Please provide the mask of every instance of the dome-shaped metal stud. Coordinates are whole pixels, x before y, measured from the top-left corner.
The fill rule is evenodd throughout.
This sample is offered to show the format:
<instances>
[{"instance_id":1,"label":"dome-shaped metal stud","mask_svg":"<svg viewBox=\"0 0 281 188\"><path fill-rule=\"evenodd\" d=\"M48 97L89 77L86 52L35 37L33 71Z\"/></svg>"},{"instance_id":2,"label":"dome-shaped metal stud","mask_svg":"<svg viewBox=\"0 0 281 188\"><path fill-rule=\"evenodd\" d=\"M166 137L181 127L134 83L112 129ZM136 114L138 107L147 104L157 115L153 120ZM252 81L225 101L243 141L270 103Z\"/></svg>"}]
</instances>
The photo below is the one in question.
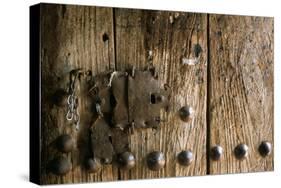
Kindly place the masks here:
<instances>
[{"instance_id":1,"label":"dome-shaped metal stud","mask_svg":"<svg viewBox=\"0 0 281 188\"><path fill-rule=\"evenodd\" d=\"M234 150L235 157L240 160L241 160L245 158L248 156L248 146L245 144L240 144L236 146Z\"/></svg>"},{"instance_id":2,"label":"dome-shaped metal stud","mask_svg":"<svg viewBox=\"0 0 281 188\"><path fill-rule=\"evenodd\" d=\"M271 154L272 150L272 148L271 143L267 142L268 141L265 141L261 142L261 143L258 149L261 156L264 157L265 157Z\"/></svg>"},{"instance_id":3,"label":"dome-shaped metal stud","mask_svg":"<svg viewBox=\"0 0 281 188\"><path fill-rule=\"evenodd\" d=\"M86 170L90 173L94 173L98 172L101 168L101 164L100 159L96 158L91 158L87 159L87 160L85 164L86 168Z\"/></svg>"},{"instance_id":4,"label":"dome-shaped metal stud","mask_svg":"<svg viewBox=\"0 0 281 188\"><path fill-rule=\"evenodd\" d=\"M135 159L134 155L130 152L126 152L119 154L117 157L117 161L120 168L126 170L132 169L135 165Z\"/></svg>"},{"instance_id":5,"label":"dome-shaped metal stud","mask_svg":"<svg viewBox=\"0 0 281 188\"><path fill-rule=\"evenodd\" d=\"M178 154L177 159L180 165L187 166L188 166L192 163L193 159L193 153L191 151L187 150L186 151L182 151Z\"/></svg>"},{"instance_id":6,"label":"dome-shaped metal stud","mask_svg":"<svg viewBox=\"0 0 281 188\"><path fill-rule=\"evenodd\" d=\"M68 152L72 151L74 143L71 137L72 136L70 136L66 134L59 136L56 140L56 146L58 150L64 153L68 153Z\"/></svg>"},{"instance_id":7,"label":"dome-shaped metal stud","mask_svg":"<svg viewBox=\"0 0 281 188\"><path fill-rule=\"evenodd\" d=\"M58 175L64 175L68 173L71 169L71 165L72 166L70 162L68 161L66 157L60 156L55 158L50 162L49 167L50 170L53 174Z\"/></svg>"},{"instance_id":8,"label":"dome-shaped metal stud","mask_svg":"<svg viewBox=\"0 0 281 188\"><path fill-rule=\"evenodd\" d=\"M181 120L185 122L189 122L193 117L194 112L193 108L188 106L186 106L182 107L179 111L179 115Z\"/></svg>"},{"instance_id":9,"label":"dome-shaped metal stud","mask_svg":"<svg viewBox=\"0 0 281 188\"><path fill-rule=\"evenodd\" d=\"M156 151L149 153L147 156L147 160L146 160L148 168L151 170L156 171L162 169L165 165L165 158L163 153L158 151Z\"/></svg>"},{"instance_id":10,"label":"dome-shaped metal stud","mask_svg":"<svg viewBox=\"0 0 281 188\"><path fill-rule=\"evenodd\" d=\"M217 146L212 147L210 151L210 155L211 159L216 161L221 159L221 158L223 154L223 148L221 146L217 145Z\"/></svg>"}]
</instances>

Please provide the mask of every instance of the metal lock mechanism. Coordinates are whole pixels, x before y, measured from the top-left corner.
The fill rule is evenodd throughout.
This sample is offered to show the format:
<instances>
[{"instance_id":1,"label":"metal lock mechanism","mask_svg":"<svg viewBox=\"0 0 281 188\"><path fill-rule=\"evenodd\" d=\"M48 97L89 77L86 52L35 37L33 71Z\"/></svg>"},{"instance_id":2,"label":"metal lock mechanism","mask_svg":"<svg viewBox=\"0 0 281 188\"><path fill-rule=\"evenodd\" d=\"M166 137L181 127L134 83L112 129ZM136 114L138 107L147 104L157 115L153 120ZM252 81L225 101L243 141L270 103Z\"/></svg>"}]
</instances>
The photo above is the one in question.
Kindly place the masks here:
<instances>
[{"instance_id":1,"label":"metal lock mechanism","mask_svg":"<svg viewBox=\"0 0 281 188\"><path fill-rule=\"evenodd\" d=\"M113 71L115 72L105 73L94 76L90 86L89 87L89 94L92 100L93 109L97 116L90 129L91 141L91 146L94 159L99 159L104 164L112 163L114 156L122 156L123 153L130 152L128 141L128 136L134 133L134 130L140 130L146 128L158 128L161 122L160 115L161 109L169 110L170 88L166 85L161 87L154 68L149 68L144 70L137 70L133 69L129 72ZM130 162L130 164L134 164L134 162Z\"/></svg>"}]
</instances>

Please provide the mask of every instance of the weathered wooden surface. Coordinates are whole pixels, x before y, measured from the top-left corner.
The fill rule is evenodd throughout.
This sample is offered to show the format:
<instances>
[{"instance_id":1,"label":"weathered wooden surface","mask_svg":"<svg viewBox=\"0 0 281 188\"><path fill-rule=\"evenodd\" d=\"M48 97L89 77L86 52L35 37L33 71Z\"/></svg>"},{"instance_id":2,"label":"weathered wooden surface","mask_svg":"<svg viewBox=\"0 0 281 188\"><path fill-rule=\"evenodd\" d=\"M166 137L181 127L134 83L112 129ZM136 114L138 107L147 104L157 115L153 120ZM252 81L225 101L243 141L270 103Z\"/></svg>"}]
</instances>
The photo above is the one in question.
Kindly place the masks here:
<instances>
[{"instance_id":1,"label":"weathered wooden surface","mask_svg":"<svg viewBox=\"0 0 281 188\"><path fill-rule=\"evenodd\" d=\"M53 104L52 97L54 93L59 89L67 90L68 86L69 73L72 69L81 68L88 70L92 70L93 75L110 69L114 69L115 65L113 30L113 13L111 8L101 8L81 6L46 5L44 3L41 7L41 24L42 34L41 43L42 85L42 112L41 157L41 170L42 176L41 183L45 184L100 181L109 181L118 179L117 169L110 165L104 166L101 172L93 175L87 174L81 166L88 154L89 146L88 127L93 123L94 119L91 115L90 111L90 107L83 87L78 87L86 84L81 83L77 83L79 102L79 110L81 118L80 129L77 133L71 122L67 121L65 117L67 109L66 105L60 107ZM75 142L75 149L71 153L66 155L73 165L72 171L65 176L59 177L46 172L46 165L58 152L52 147L52 143L57 137L64 133L70 134Z\"/></svg>"},{"instance_id":2,"label":"weathered wooden surface","mask_svg":"<svg viewBox=\"0 0 281 188\"><path fill-rule=\"evenodd\" d=\"M115 9L116 54L116 66L117 70L124 70L133 66L139 69L143 69L151 63L156 67L162 85L166 83L171 87L172 94L171 103L171 108L169 113L162 113L163 122L159 130L153 130L151 129L138 131L129 138L131 151L136 155L136 167L129 172L121 172L121 179L132 179L198 175L202 175L206 174L206 103L206 77L207 45L207 16L204 14L195 14L174 12ZM166 165L162 170L154 172L149 170L145 162L146 155L153 151L162 151L166 158ZM191 149L195 157L193 163L187 167L181 167L177 162L176 157L179 151ZM196 116L190 123L185 123L180 120L177 113L180 108L185 105L193 106ZM202 51L199 55L199 63L196 65L182 65L182 58L186 57L191 59L195 59L194 46L197 44L201 45Z\"/></svg>"},{"instance_id":3,"label":"weathered wooden surface","mask_svg":"<svg viewBox=\"0 0 281 188\"><path fill-rule=\"evenodd\" d=\"M273 47L273 18L234 16L210 15L209 20L209 37L210 41L209 52L210 62L209 67L208 84L209 108L208 108L210 139L210 147L218 144L224 148L224 154L222 160L216 162L210 160L210 174L219 174L245 172L264 171L273 170L273 154L263 159L258 152L258 147L261 142L265 140L273 143ZM236 145L243 143L249 145L249 155L246 160L240 161L234 157L233 151Z\"/></svg>"},{"instance_id":4,"label":"weathered wooden surface","mask_svg":"<svg viewBox=\"0 0 281 188\"><path fill-rule=\"evenodd\" d=\"M198 14L177 12L120 9L66 5L53 5L41 4L41 33L42 101L41 149L41 184L48 184L88 182L198 175L243 172L273 170L273 154L265 159L259 156L257 148L261 141L265 140L273 143L273 19L267 18ZM77 68L81 68L92 71L94 75L109 70L123 71L132 68L143 69L151 64L155 66L161 84L168 84L171 88L171 103L170 112L161 112L162 123L160 128L156 130L151 129L137 130L129 137L129 148L136 157L136 167L127 172L117 168L116 164L103 166L101 171L96 174L88 174L83 167L83 163L90 154L90 142L88 128L92 125L97 117L92 115L90 103L83 79L76 84L79 101L78 111L81 117L80 130L76 131L73 124L65 119L68 106L55 104L54 93L59 90L67 91L70 71ZM72 171L64 176L55 176L47 171L47 163L58 155L65 155L72 164ZM162 151L166 158L166 165L162 170L155 172L148 169L145 161L147 154L153 151ZM70 154L61 154L54 148L53 143L56 138L65 133L70 134L74 140L76 146ZM183 150L191 150L194 155L194 162L189 167L182 167L177 163L176 155ZM246 143L249 147L250 152L248 158L243 161L238 161L233 154L234 147L240 143ZM181 122L177 111L186 104L194 109L194 118L188 123ZM206 149L218 144L222 146L224 150L223 158L217 162L210 160ZM190 59L186 62L198 62L194 65L183 64L182 58Z\"/></svg>"}]
</instances>

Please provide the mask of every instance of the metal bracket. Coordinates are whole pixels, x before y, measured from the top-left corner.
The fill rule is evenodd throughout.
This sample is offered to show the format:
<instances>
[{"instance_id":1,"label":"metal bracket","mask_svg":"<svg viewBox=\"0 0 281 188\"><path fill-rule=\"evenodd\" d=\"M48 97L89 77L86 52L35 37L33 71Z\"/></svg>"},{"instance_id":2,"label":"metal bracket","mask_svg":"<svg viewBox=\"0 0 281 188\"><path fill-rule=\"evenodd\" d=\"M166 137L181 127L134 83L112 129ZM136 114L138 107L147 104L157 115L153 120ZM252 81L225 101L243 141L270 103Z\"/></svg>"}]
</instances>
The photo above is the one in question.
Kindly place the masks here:
<instances>
[{"instance_id":1,"label":"metal bracket","mask_svg":"<svg viewBox=\"0 0 281 188\"><path fill-rule=\"evenodd\" d=\"M94 82L90 87L89 93L92 99L94 111L98 116L91 127L91 137L93 157L101 160L105 164L111 163L115 154L119 155L120 154L129 151L128 142L129 135L134 129L153 128L158 128L161 122L160 115L161 108L167 110L169 106L170 90L167 85L161 86L159 81L155 73L155 68L143 70L137 70L133 69L130 73L118 71L100 74L93 77Z\"/></svg>"},{"instance_id":2,"label":"metal bracket","mask_svg":"<svg viewBox=\"0 0 281 188\"><path fill-rule=\"evenodd\" d=\"M160 117L160 112L161 108L169 109L168 108L169 95L168 86L161 88L157 77L154 77L153 73L149 70L144 71L140 71L136 70L133 75L128 77L128 93L129 113L129 117L130 117L129 121L137 128L157 128L159 125L161 120Z\"/></svg>"}]
</instances>

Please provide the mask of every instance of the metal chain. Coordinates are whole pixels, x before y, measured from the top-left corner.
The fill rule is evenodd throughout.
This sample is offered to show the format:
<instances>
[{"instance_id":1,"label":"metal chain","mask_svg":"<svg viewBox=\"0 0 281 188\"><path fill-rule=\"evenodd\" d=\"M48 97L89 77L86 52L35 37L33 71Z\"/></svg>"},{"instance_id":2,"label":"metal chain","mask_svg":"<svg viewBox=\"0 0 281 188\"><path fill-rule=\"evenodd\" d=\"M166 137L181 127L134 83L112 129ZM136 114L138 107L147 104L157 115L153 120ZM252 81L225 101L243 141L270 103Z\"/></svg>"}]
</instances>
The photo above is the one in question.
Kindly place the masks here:
<instances>
[{"instance_id":1,"label":"metal chain","mask_svg":"<svg viewBox=\"0 0 281 188\"><path fill-rule=\"evenodd\" d=\"M78 105L78 98L75 92L75 83L79 74L79 70L75 70L75 71L70 73L70 78L69 91L70 95L68 96L67 103L68 104L66 118L69 121L74 121L75 127L77 130L79 129L80 117L78 110L77 111Z\"/></svg>"}]
</instances>

